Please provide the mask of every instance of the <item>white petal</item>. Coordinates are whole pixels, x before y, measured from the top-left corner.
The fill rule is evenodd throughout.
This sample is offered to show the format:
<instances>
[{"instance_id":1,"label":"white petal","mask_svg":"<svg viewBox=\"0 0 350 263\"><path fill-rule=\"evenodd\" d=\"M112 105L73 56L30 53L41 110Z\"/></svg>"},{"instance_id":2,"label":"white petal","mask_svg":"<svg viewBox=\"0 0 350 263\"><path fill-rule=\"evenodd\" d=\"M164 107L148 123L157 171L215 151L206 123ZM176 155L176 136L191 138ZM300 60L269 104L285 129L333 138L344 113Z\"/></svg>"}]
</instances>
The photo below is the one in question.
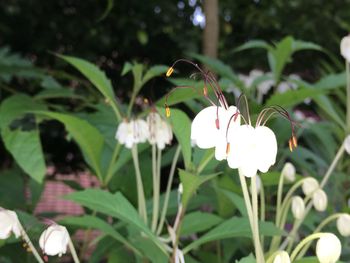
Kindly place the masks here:
<instances>
[{"instance_id":1,"label":"white petal","mask_svg":"<svg viewBox=\"0 0 350 263\"><path fill-rule=\"evenodd\" d=\"M350 61L350 36L348 35L349 36L345 36L341 41L340 48L342 57L343 56L349 63Z\"/></svg>"},{"instance_id":2,"label":"white petal","mask_svg":"<svg viewBox=\"0 0 350 263\"><path fill-rule=\"evenodd\" d=\"M333 263L337 262L341 254L341 244L339 240L335 235L331 233L327 233L318 240L316 247L316 253L317 257L320 262L321 263Z\"/></svg>"},{"instance_id":3,"label":"white petal","mask_svg":"<svg viewBox=\"0 0 350 263\"><path fill-rule=\"evenodd\" d=\"M258 169L263 173L267 172L270 167L270 166L274 164L276 160L277 150L277 142L276 137L273 131L267 127L265 126L260 126L255 128L255 133L256 151L256 156L257 160L255 160L257 164Z\"/></svg>"},{"instance_id":4,"label":"white petal","mask_svg":"<svg viewBox=\"0 0 350 263\"><path fill-rule=\"evenodd\" d=\"M39 244L44 253L50 256L54 256L64 254L66 253L69 240L69 235L67 230L65 227L58 225L52 225L45 230L40 237L39 242Z\"/></svg>"}]
</instances>

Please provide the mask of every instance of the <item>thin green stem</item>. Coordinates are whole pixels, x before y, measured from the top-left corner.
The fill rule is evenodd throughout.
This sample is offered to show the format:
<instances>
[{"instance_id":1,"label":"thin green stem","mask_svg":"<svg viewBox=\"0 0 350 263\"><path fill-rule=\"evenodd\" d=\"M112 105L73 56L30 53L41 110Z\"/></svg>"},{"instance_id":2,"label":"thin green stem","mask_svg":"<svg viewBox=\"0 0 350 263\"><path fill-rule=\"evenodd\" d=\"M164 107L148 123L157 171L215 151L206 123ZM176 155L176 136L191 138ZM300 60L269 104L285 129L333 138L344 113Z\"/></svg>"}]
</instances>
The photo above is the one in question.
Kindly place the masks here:
<instances>
[{"instance_id":1,"label":"thin green stem","mask_svg":"<svg viewBox=\"0 0 350 263\"><path fill-rule=\"evenodd\" d=\"M33 255L39 263L44 263L44 262L40 255L33 244L30 239L20 222L19 221L19 226L21 235L28 246L33 254Z\"/></svg>"},{"instance_id":2,"label":"thin green stem","mask_svg":"<svg viewBox=\"0 0 350 263\"><path fill-rule=\"evenodd\" d=\"M255 251L257 260L257 263L261 263L265 262L264 259L262 248L260 242L260 238L258 220L258 202L257 185L256 181L257 175L251 178L252 194L252 202L253 220L254 230L253 235L255 247Z\"/></svg>"},{"instance_id":3,"label":"thin green stem","mask_svg":"<svg viewBox=\"0 0 350 263\"><path fill-rule=\"evenodd\" d=\"M119 122L120 121L122 120L122 116L116 102L114 101L110 103L111 106Z\"/></svg>"},{"instance_id":4,"label":"thin green stem","mask_svg":"<svg viewBox=\"0 0 350 263\"><path fill-rule=\"evenodd\" d=\"M293 251L290 257L291 262L293 262L296 257L301 249L308 243L325 235L325 233L317 233L308 236L301 241Z\"/></svg>"},{"instance_id":5,"label":"thin green stem","mask_svg":"<svg viewBox=\"0 0 350 263\"><path fill-rule=\"evenodd\" d=\"M136 176L136 180L138 196L138 210L140 215L143 219L146 224L147 224L147 215L145 198L144 189L143 185L142 180L139 163L138 156L137 146L138 145L134 144L131 150L132 151L132 155L135 171Z\"/></svg>"},{"instance_id":6,"label":"thin green stem","mask_svg":"<svg viewBox=\"0 0 350 263\"><path fill-rule=\"evenodd\" d=\"M165 220L167 210L168 206L170 193L174 175L175 173L176 166L181 150L180 144L176 150L174 156L171 167L168 179L167 186L165 194L163 206L161 214L160 220L157 231L157 235L159 235L161 232L162 231Z\"/></svg>"},{"instance_id":7,"label":"thin green stem","mask_svg":"<svg viewBox=\"0 0 350 263\"><path fill-rule=\"evenodd\" d=\"M119 153L121 149L121 144L119 143L117 143L115 147L111 158L109 164L105 180L104 181L104 186L108 185L109 182L112 178L114 173L113 170L113 165L115 164L115 160L116 160Z\"/></svg>"},{"instance_id":8,"label":"thin green stem","mask_svg":"<svg viewBox=\"0 0 350 263\"><path fill-rule=\"evenodd\" d=\"M350 76L349 61L348 63L346 59L345 61L346 65L346 77L347 81L346 90L346 101L347 99L346 105L347 109L346 122L346 133L349 133L350 131Z\"/></svg>"},{"instance_id":9,"label":"thin green stem","mask_svg":"<svg viewBox=\"0 0 350 263\"><path fill-rule=\"evenodd\" d=\"M80 263L79 259L77 255L77 253L74 246L72 241L70 237L69 236L69 241L68 245L72 255L74 262L75 263Z\"/></svg>"},{"instance_id":10,"label":"thin green stem","mask_svg":"<svg viewBox=\"0 0 350 263\"><path fill-rule=\"evenodd\" d=\"M261 180L261 185L259 195L260 193L260 219L262 222L265 221L265 194L263 184L263 183ZM264 247L264 237L265 236L261 235L261 244L262 250Z\"/></svg>"},{"instance_id":11,"label":"thin green stem","mask_svg":"<svg viewBox=\"0 0 350 263\"><path fill-rule=\"evenodd\" d=\"M276 214L276 218L275 222L277 226L278 224L278 220L280 217L282 201L283 188L284 178L283 174L281 173L280 175L278 187L277 198L277 203Z\"/></svg>"},{"instance_id":12,"label":"thin green stem","mask_svg":"<svg viewBox=\"0 0 350 263\"><path fill-rule=\"evenodd\" d=\"M334 220L338 219L344 213L337 213L329 216L320 223L318 227L314 230L313 234L320 232L325 226ZM299 259L303 257L309 248L311 244L309 242L308 244L304 246L302 250L300 252L296 259Z\"/></svg>"},{"instance_id":13,"label":"thin green stem","mask_svg":"<svg viewBox=\"0 0 350 263\"><path fill-rule=\"evenodd\" d=\"M136 98L137 93L134 91L136 90L134 87L133 92L128 106L127 113L127 117L130 118L131 113L133 106L134 103Z\"/></svg>"},{"instance_id":14,"label":"thin green stem","mask_svg":"<svg viewBox=\"0 0 350 263\"><path fill-rule=\"evenodd\" d=\"M198 166L197 170L197 173L200 174L205 168L212 159L214 156L215 155L215 151L212 151L205 159L200 162L202 163Z\"/></svg>"},{"instance_id":15,"label":"thin green stem","mask_svg":"<svg viewBox=\"0 0 350 263\"><path fill-rule=\"evenodd\" d=\"M156 191L157 187L157 167L156 146L154 143L152 146L152 168L153 194L153 203L152 220L151 227L152 231L154 231L157 223L156 217L157 209L156 203L157 195Z\"/></svg>"}]
</instances>

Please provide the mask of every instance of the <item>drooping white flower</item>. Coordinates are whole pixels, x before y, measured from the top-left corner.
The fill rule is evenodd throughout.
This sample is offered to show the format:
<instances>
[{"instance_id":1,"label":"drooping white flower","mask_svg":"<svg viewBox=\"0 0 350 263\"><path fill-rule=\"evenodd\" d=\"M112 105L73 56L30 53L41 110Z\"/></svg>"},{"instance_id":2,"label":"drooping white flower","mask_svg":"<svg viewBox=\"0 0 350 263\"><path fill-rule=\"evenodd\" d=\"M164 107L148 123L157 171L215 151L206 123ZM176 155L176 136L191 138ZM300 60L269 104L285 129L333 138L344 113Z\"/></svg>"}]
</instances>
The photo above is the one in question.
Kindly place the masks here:
<instances>
[{"instance_id":1,"label":"drooping white flower","mask_svg":"<svg viewBox=\"0 0 350 263\"><path fill-rule=\"evenodd\" d=\"M159 149L164 149L166 144L170 144L172 140L173 136L172 130L170 125L164 120L161 117L157 112L152 112L148 115L147 120L149 131L149 135L148 140L150 144L156 144Z\"/></svg>"},{"instance_id":2,"label":"drooping white flower","mask_svg":"<svg viewBox=\"0 0 350 263\"><path fill-rule=\"evenodd\" d=\"M349 64L350 62L350 35L346 35L348 36L343 37L341 41L340 46L341 55L346 59Z\"/></svg>"},{"instance_id":3,"label":"drooping white flower","mask_svg":"<svg viewBox=\"0 0 350 263\"><path fill-rule=\"evenodd\" d=\"M290 263L291 261L289 256L287 252L285 251L280 251L275 257L273 263Z\"/></svg>"},{"instance_id":4,"label":"drooping white flower","mask_svg":"<svg viewBox=\"0 0 350 263\"><path fill-rule=\"evenodd\" d=\"M334 234L330 233L327 233L321 237L317 242L316 249L316 253L317 257L320 262L321 263L333 263L337 262L340 257L341 253L341 244L338 238Z\"/></svg>"},{"instance_id":5,"label":"drooping white flower","mask_svg":"<svg viewBox=\"0 0 350 263\"><path fill-rule=\"evenodd\" d=\"M305 204L303 200L300 196L294 196L292 199L291 207L292 213L295 219L300 219L304 216L305 210Z\"/></svg>"},{"instance_id":6,"label":"drooping white flower","mask_svg":"<svg viewBox=\"0 0 350 263\"><path fill-rule=\"evenodd\" d=\"M290 182L294 182L295 180L295 175L296 171L294 165L292 163L288 162L286 162L282 170L281 175L282 176L287 180Z\"/></svg>"},{"instance_id":7,"label":"drooping white flower","mask_svg":"<svg viewBox=\"0 0 350 263\"><path fill-rule=\"evenodd\" d=\"M235 129L239 126L240 122L240 118L234 116L237 112L237 108L231 105L227 110L220 106L211 106L205 108L198 113L195 117L192 123L191 128L191 139L198 147L203 149L207 149L215 147L215 158L220 161L227 158L227 138L231 133L235 133Z\"/></svg>"},{"instance_id":8,"label":"drooping white flower","mask_svg":"<svg viewBox=\"0 0 350 263\"><path fill-rule=\"evenodd\" d=\"M348 154L350 154L350 135L348 135L345 140L344 143L345 149Z\"/></svg>"},{"instance_id":9,"label":"drooping white flower","mask_svg":"<svg viewBox=\"0 0 350 263\"><path fill-rule=\"evenodd\" d=\"M39 244L44 254L51 256L57 256L55 255L61 256L61 255L66 253L68 244L70 239L69 234L67 230L64 226L58 225L55 224L48 227L41 235L39 240Z\"/></svg>"},{"instance_id":10,"label":"drooping white flower","mask_svg":"<svg viewBox=\"0 0 350 263\"><path fill-rule=\"evenodd\" d=\"M17 214L13 211L4 209L0 207L0 239L7 239L11 234L12 233L18 238L21 234L20 227L20 223L18 219Z\"/></svg>"},{"instance_id":11,"label":"drooping white flower","mask_svg":"<svg viewBox=\"0 0 350 263\"><path fill-rule=\"evenodd\" d=\"M307 177L309 178L304 179L302 186L303 193L307 196L311 194L319 188L319 184L317 180L316 179L312 177Z\"/></svg>"},{"instance_id":12,"label":"drooping white flower","mask_svg":"<svg viewBox=\"0 0 350 263\"><path fill-rule=\"evenodd\" d=\"M231 168L238 168L239 170L244 176L249 177L255 176L258 170L263 173L267 172L271 165L275 164L277 152L277 143L275 134L272 130L265 126L260 126L254 127L250 125L241 125L235 129L234 133L229 134L228 141L230 144L230 151L227 158L228 164Z\"/></svg>"},{"instance_id":13,"label":"drooping white flower","mask_svg":"<svg viewBox=\"0 0 350 263\"><path fill-rule=\"evenodd\" d=\"M317 189L313 194L312 196L312 200L314 208L318 211L323 212L327 208L328 200L326 193L321 189Z\"/></svg>"},{"instance_id":14,"label":"drooping white flower","mask_svg":"<svg viewBox=\"0 0 350 263\"><path fill-rule=\"evenodd\" d=\"M149 136L148 126L146 122L147 121L145 121L141 119L137 119L137 120L128 121L126 120L122 121L119 125L116 134L116 138L120 143L121 144L125 145L125 147L130 148L135 144L146 142Z\"/></svg>"},{"instance_id":15,"label":"drooping white flower","mask_svg":"<svg viewBox=\"0 0 350 263\"><path fill-rule=\"evenodd\" d=\"M350 215L345 213L341 215L340 215L337 220L337 228L339 232L342 236L346 237L350 236Z\"/></svg>"}]
</instances>

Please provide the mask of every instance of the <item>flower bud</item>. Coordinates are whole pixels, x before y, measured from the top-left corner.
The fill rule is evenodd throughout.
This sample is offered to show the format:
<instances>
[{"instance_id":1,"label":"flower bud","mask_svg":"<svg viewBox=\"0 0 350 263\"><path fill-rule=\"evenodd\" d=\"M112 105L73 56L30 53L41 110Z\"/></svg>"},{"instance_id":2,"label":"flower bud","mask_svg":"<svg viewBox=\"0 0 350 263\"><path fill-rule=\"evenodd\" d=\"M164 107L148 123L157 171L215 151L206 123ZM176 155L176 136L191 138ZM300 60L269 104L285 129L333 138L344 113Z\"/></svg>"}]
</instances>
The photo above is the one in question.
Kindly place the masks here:
<instances>
[{"instance_id":1,"label":"flower bud","mask_svg":"<svg viewBox=\"0 0 350 263\"><path fill-rule=\"evenodd\" d=\"M17 239L21 234L20 231L20 224L17 216L15 212L10 210L2 209L0 206L0 239L7 239L13 232Z\"/></svg>"},{"instance_id":2,"label":"flower bud","mask_svg":"<svg viewBox=\"0 0 350 263\"><path fill-rule=\"evenodd\" d=\"M273 263L290 263L291 261L289 256L287 252L285 251L280 251L276 256L274 259Z\"/></svg>"},{"instance_id":3,"label":"flower bud","mask_svg":"<svg viewBox=\"0 0 350 263\"><path fill-rule=\"evenodd\" d=\"M294 182L295 180L295 175L296 171L294 165L292 163L288 162L286 162L282 170L281 174L284 178L285 179L290 182Z\"/></svg>"},{"instance_id":4,"label":"flower bud","mask_svg":"<svg viewBox=\"0 0 350 263\"><path fill-rule=\"evenodd\" d=\"M317 242L316 249L316 253L317 257L320 262L321 263L333 263L337 262L340 256L341 252L341 244L338 238L334 234L330 233L326 233L325 235L320 238Z\"/></svg>"},{"instance_id":5,"label":"flower bud","mask_svg":"<svg viewBox=\"0 0 350 263\"><path fill-rule=\"evenodd\" d=\"M350 135L348 135L345 139L344 143L345 149L348 154L350 154Z\"/></svg>"},{"instance_id":6,"label":"flower bud","mask_svg":"<svg viewBox=\"0 0 350 263\"><path fill-rule=\"evenodd\" d=\"M320 212L323 212L327 208L328 200L326 193L321 189L317 189L313 194L312 199L313 205L316 210Z\"/></svg>"},{"instance_id":7,"label":"flower bud","mask_svg":"<svg viewBox=\"0 0 350 263\"><path fill-rule=\"evenodd\" d=\"M350 62L350 35L343 37L342 41L341 39L340 47L341 55L345 58L347 62Z\"/></svg>"},{"instance_id":8,"label":"flower bud","mask_svg":"<svg viewBox=\"0 0 350 263\"><path fill-rule=\"evenodd\" d=\"M319 188L319 184L317 180L316 179L312 177L307 177L309 178L304 179L302 186L302 189L305 195L307 196L309 195L315 191Z\"/></svg>"},{"instance_id":9,"label":"flower bud","mask_svg":"<svg viewBox=\"0 0 350 263\"><path fill-rule=\"evenodd\" d=\"M350 215L345 213L338 217L337 222L337 228L339 232L342 236L346 237L350 236Z\"/></svg>"},{"instance_id":10,"label":"flower bud","mask_svg":"<svg viewBox=\"0 0 350 263\"><path fill-rule=\"evenodd\" d=\"M56 224L48 227L41 235L39 240L39 244L44 254L46 254L50 256L61 255L66 253L68 244L70 239L69 234L67 230L64 226L56 225Z\"/></svg>"},{"instance_id":11,"label":"flower bud","mask_svg":"<svg viewBox=\"0 0 350 263\"><path fill-rule=\"evenodd\" d=\"M299 196L294 196L292 199L291 207L292 213L295 219L300 219L304 216L305 210L305 205L303 199Z\"/></svg>"}]
</instances>

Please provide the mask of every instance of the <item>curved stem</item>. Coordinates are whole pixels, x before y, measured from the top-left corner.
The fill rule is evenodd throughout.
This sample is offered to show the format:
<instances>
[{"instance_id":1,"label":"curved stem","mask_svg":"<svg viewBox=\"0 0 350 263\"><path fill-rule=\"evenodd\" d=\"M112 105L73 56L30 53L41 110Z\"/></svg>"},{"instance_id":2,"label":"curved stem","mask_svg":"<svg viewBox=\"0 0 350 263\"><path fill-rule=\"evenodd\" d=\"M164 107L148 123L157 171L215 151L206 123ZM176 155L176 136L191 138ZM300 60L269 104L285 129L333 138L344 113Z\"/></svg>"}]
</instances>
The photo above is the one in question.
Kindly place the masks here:
<instances>
[{"instance_id":1,"label":"curved stem","mask_svg":"<svg viewBox=\"0 0 350 263\"><path fill-rule=\"evenodd\" d=\"M44 261L43 260L34 246L26 232L20 222L19 223L20 231L21 235L27 244L33 254L33 255L39 263L44 263Z\"/></svg>"},{"instance_id":2,"label":"curved stem","mask_svg":"<svg viewBox=\"0 0 350 263\"><path fill-rule=\"evenodd\" d=\"M323 236L326 233L317 233L308 236L301 241L293 251L290 257L291 262L293 262L299 252L303 247L305 245L315 239L317 239Z\"/></svg>"},{"instance_id":3,"label":"curved stem","mask_svg":"<svg viewBox=\"0 0 350 263\"><path fill-rule=\"evenodd\" d=\"M343 213L338 213L331 215L322 221L319 225L314 231L313 234L320 232L325 226L334 220L335 220L340 217ZM309 242L308 244L304 246L304 247L300 252L296 259L299 259L303 257L307 251L311 244Z\"/></svg>"},{"instance_id":4,"label":"curved stem","mask_svg":"<svg viewBox=\"0 0 350 263\"><path fill-rule=\"evenodd\" d=\"M80 263L79 259L77 255L77 253L74 246L72 241L70 237L69 236L69 241L68 245L72 255L74 262L75 263Z\"/></svg>"},{"instance_id":5,"label":"curved stem","mask_svg":"<svg viewBox=\"0 0 350 263\"><path fill-rule=\"evenodd\" d=\"M140 215L143 219L146 224L147 224L147 215L145 198L144 189L143 185L142 180L139 163L138 157L137 146L138 145L134 144L131 150L132 151L132 155L135 171L136 176L136 180L138 196L138 210Z\"/></svg>"},{"instance_id":6,"label":"curved stem","mask_svg":"<svg viewBox=\"0 0 350 263\"><path fill-rule=\"evenodd\" d=\"M162 231L165 219L168 206L170 193L174 175L176 166L181 150L180 144L176 150L171 167L169 175L168 180L166 191L164 199L163 207L162 209L161 216L157 231L157 235L159 235L161 232Z\"/></svg>"}]
</instances>

